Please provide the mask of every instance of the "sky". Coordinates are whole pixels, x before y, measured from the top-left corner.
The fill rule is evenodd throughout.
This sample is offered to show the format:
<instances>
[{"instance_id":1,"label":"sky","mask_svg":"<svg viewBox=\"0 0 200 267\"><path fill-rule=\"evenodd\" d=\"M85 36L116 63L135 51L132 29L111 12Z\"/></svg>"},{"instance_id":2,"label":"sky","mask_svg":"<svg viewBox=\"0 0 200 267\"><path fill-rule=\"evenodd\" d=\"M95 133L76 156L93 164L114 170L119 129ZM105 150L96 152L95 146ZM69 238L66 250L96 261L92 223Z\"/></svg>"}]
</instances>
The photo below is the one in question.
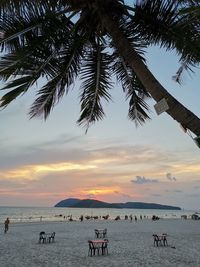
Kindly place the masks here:
<instances>
[{"instance_id":1,"label":"sky","mask_svg":"<svg viewBox=\"0 0 200 267\"><path fill-rule=\"evenodd\" d=\"M164 113L158 116L153 107L155 103L152 99L148 103L151 108L151 119L143 126L136 127L127 117L128 109L128 103L119 85L115 84L112 90L113 101L105 106L106 118L90 127L86 135L84 129L76 124L80 109L78 96L81 83L77 83L69 93L54 109L47 121L39 119L29 119L28 114L29 108L34 98L37 88L32 88L29 93L19 98L8 107L0 112L0 126L1 130L0 141L0 206L36 206L51 207L61 200L73 197L82 199L90 198L108 202L119 202L136 201L156 203L178 206L184 209L200 210L200 150L189 135L183 131L176 121ZM190 74L184 73L181 86L173 81L172 77L176 72L179 66L177 58L173 53L166 52L157 47L152 47L148 50L147 63L149 68L165 88L185 106L200 117L199 105L200 101L200 70L196 69ZM42 85L38 83L38 88Z\"/></svg>"}]
</instances>

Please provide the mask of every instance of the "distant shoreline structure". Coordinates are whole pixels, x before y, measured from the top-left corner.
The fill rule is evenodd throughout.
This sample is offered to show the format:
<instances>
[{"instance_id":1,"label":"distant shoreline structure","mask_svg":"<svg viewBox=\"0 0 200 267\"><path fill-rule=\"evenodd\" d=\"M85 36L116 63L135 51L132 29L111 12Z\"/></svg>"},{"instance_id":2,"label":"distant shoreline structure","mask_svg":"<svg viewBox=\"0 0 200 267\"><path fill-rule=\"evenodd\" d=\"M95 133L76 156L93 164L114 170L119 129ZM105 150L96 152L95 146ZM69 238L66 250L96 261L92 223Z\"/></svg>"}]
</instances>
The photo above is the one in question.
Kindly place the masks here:
<instances>
[{"instance_id":1,"label":"distant shoreline structure","mask_svg":"<svg viewBox=\"0 0 200 267\"><path fill-rule=\"evenodd\" d=\"M129 209L153 209L172 210L181 210L181 208L176 206L166 205L153 203L137 202L116 203L111 203L103 202L98 200L90 199L83 199L83 200L76 198L67 198L69 199L62 200L55 205L54 207L61 207L80 208L106 208Z\"/></svg>"}]
</instances>

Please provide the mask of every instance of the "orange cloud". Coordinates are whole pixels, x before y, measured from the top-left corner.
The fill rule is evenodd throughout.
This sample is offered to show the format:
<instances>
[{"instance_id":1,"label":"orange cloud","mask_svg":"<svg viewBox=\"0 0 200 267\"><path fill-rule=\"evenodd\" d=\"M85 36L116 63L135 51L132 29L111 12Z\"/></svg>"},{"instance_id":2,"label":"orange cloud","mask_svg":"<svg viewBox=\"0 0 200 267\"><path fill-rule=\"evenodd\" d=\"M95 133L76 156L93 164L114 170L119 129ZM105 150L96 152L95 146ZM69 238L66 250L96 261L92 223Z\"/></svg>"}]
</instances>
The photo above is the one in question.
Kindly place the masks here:
<instances>
[{"instance_id":1,"label":"orange cloud","mask_svg":"<svg viewBox=\"0 0 200 267\"><path fill-rule=\"evenodd\" d=\"M38 179L40 175L45 174L43 173L58 172L64 172L74 170L85 170L94 169L98 167L94 165L68 163L62 162L64 163L60 163L41 165L30 165L26 166L16 169L3 172L0 173L0 178L9 179L27 179L29 180Z\"/></svg>"},{"instance_id":2,"label":"orange cloud","mask_svg":"<svg viewBox=\"0 0 200 267\"><path fill-rule=\"evenodd\" d=\"M83 191L83 194L88 195L93 195L97 196L109 194L113 194L116 190L120 190L119 189L118 187L112 187L110 188L95 188L89 189L85 191Z\"/></svg>"}]
</instances>

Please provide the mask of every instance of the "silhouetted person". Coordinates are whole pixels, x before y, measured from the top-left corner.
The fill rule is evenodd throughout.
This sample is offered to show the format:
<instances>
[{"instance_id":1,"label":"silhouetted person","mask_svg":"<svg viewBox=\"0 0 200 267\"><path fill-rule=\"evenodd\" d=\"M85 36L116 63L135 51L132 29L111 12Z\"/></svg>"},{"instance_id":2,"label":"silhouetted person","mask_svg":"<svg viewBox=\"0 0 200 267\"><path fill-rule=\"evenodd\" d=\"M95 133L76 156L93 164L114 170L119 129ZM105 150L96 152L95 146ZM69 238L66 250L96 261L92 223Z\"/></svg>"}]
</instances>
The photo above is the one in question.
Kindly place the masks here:
<instances>
[{"instance_id":1,"label":"silhouetted person","mask_svg":"<svg viewBox=\"0 0 200 267\"><path fill-rule=\"evenodd\" d=\"M5 229L4 231L6 234L9 228L9 224L10 222L9 218L7 218L4 223Z\"/></svg>"},{"instance_id":2,"label":"silhouetted person","mask_svg":"<svg viewBox=\"0 0 200 267\"><path fill-rule=\"evenodd\" d=\"M135 216L135 222L137 222L137 216Z\"/></svg>"},{"instance_id":3,"label":"silhouetted person","mask_svg":"<svg viewBox=\"0 0 200 267\"><path fill-rule=\"evenodd\" d=\"M130 218L130 222L132 222L133 218L132 214L128 217Z\"/></svg>"}]
</instances>

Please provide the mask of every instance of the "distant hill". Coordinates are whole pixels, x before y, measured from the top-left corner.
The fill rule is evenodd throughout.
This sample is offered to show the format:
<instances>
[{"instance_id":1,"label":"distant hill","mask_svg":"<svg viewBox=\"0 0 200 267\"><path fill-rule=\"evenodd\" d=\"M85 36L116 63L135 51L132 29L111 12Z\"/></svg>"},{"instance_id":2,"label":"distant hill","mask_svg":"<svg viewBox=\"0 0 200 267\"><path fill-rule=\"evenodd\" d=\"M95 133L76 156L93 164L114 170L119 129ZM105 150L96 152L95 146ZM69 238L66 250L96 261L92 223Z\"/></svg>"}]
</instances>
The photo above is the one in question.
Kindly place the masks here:
<instances>
[{"instance_id":1,"label":"distant hill","mask_svg":"<svg viewBox=\"0 0 200 267\"><path fill-rule=\"evenodd\" d=\"M128 202L123 204L123 208L127 208L132 209L130 208L139 209L157 209L174 210L181 210L181 208L179 207L166 205L151 203L135 202Z\"/></svg>"},{"instance_id":2,"label":"distant hill","mask_svg":"<svg viewBox=\"0 0 200 267\"><path fill-rule=\"evenodd\" d=\"M118 204L112 203L108 203L96 200L88 199L83 199L85 200L80 200L80 201L73 205L73 207L84 208L121 208Z\"/></svg>"},{"instance_id":3,"label":"distant hill","mask_svg":"<svg viewBox=\"0 0 200 267\"><path fill-rule=\"evenodd\" d=\"M82 208L119 208L121 209L125 208L132 209L156 209L175 210L181 210L181 208L180 207L165 205L153 203L136 202L116 203L109 203L91 199L86 199L82 200L75 198L70 198L61 201L56 204L55 207L63 207Z\"/></svg>"},{"instance_id":4,"label":"distant hill","mask_svg":"<svg viewBox=\"0 0 200 267\"><path fill-rule=\"evenodd\" d=\"M74 198L70 198L63 200L59 202L54 206L56 207L71 207L77 203L80 202L80 199Z\"/></svg>"}]
</instances>

